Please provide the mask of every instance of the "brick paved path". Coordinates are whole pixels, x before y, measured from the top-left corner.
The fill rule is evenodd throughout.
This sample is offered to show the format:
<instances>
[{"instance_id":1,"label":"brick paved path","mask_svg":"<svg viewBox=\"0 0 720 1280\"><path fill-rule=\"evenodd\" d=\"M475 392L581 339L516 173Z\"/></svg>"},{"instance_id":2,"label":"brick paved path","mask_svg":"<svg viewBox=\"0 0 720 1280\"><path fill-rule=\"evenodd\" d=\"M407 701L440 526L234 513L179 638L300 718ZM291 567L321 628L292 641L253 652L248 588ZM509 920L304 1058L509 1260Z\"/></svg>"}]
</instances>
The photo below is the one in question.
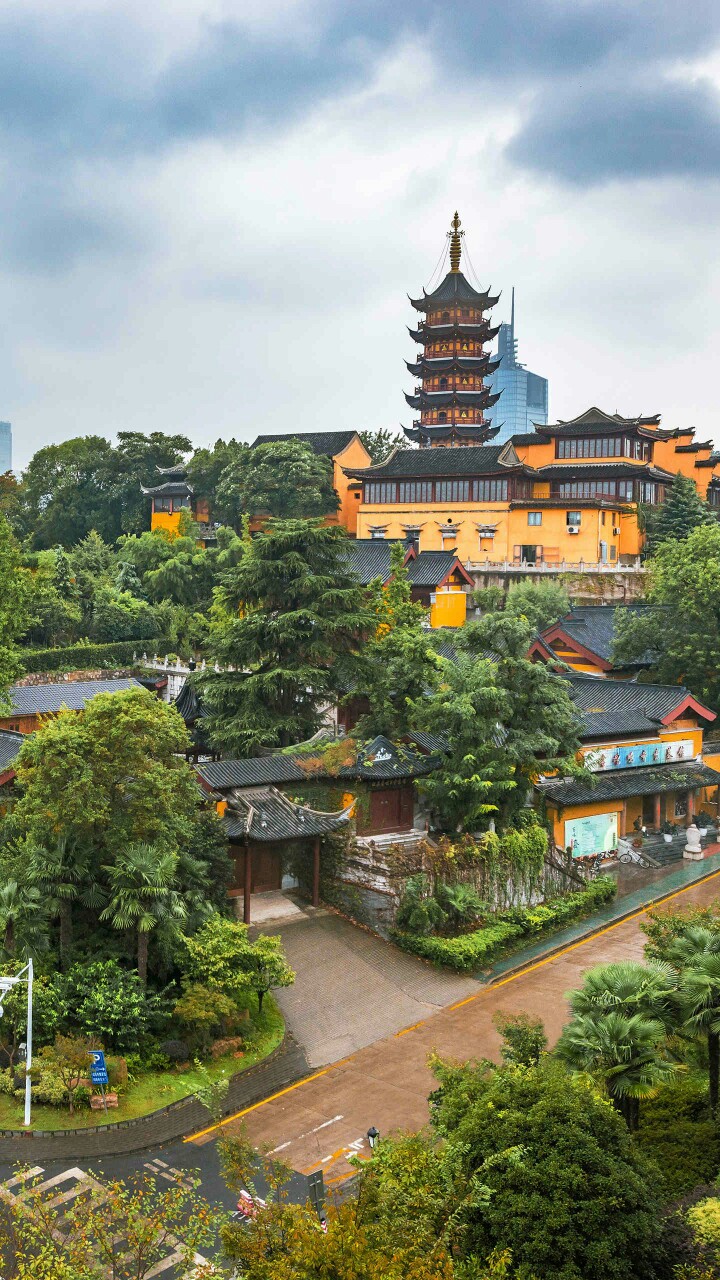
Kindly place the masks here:
<instances>
[{"instance_id":1,"label":"brick paved path","mask_svg":"<svg viewBox=\"0 0 720 1280\"><path fill-rule=\"evenodd\" d=\"M499 1041L491 1022L495 1010L526 1011L541 1017L552 1045L567 1018L565 992L579 985L586 968L616 959L642 959L645 938L640 929L641 909L636 917L620 921L517 974L509 975L488 988L475 984L469 994L407 1029L378 1040L252 1108L245 1116L225 1122L230 1131L242 1126L254 1145L279 1149L296 1170L307 1172L322 1167L329 1187L352 1173L347 1157L353 1153L369 1155L365 1134L371 1124L385 1134L397 1128L417 1129L427 1123L427 1095L434 1083L426 1061L431 1051L462 1060L473 1057L497 1057ZM712 878L679 891L671 902L679 907L713 902L720 893L720 872ZM217 1131L195 1136L197 1141L212 1141Z\"/></svg>"},{"instance_id":2,"label":"brick paved path","mask_svg":"<svg viewBox=\"0 0 720 1280\"><path fill-rule=\"evenodd\" d=\"M328 1064L418 1021L479 989L473 979L438 970L336 915L321 911L277 925L271 924L263 931L281 934L286 955L297 976L294 986L273 993L282 1009L289 1030L303 1048L311 1067Z\"/></svg>"}]
</instances>

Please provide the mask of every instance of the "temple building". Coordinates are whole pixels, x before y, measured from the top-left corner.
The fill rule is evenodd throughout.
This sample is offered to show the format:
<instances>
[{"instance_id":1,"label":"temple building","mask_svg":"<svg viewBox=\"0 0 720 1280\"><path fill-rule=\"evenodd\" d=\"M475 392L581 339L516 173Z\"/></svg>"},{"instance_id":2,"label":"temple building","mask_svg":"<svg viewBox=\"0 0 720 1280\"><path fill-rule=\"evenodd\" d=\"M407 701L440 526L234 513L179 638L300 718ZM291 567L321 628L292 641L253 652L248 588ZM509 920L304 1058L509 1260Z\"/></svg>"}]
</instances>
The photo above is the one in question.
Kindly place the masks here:
<instances>
[{"instance_id":1,"label":"temple building","mask_svg":"<svg viewBox=\"0 0 720 1280\"><path fill-rule=\"evenodd\" d=\"M499 298L475 289L460 270L463 231L456 211L450 234L450 271L434 292L410 300L413 307L425 317L409 334L423 349L414 362L406 362L408 370L420 381L413 394L405 394L406 403L421 413L411 428L404 428L407 438L422 446L480 445L496 433L484 412L498 401L499 396L492 393L485 381L500 365L484 348L497 335L498 329L492 329L486 316Z\"/></svg>"},{"instance_id":2,"label":"temple building","mask_svg":"<svg viewBox=\"0 0 720 1280\"><path fill-rule=\"evenodd\" d=\"M151 499L151 530L163 529L170 533L177 534L180 524L180 514L182 510L189 512L200 527L201 538L206 542L211 535L209 503L207 499L196 496L187 478L187 467L183 462L169 467L156 467L162 481L158 485L148 487L142 486L142 492Z\"/></svg>"}]
</instances>

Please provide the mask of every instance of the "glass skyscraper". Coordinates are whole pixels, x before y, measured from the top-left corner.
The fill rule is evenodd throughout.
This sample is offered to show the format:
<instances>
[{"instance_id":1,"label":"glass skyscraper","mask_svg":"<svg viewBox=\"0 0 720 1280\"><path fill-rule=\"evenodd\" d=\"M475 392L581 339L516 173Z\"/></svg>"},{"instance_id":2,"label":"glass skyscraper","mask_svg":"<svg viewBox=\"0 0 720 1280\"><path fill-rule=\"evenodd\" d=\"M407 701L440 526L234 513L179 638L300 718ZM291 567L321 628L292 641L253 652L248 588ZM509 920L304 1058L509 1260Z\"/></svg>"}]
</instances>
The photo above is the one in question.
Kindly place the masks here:
<instances>
[{"instance_id":1,"label":"glass skyscraper","mask_svg":"<svg viewBox=\"0 0 720 1280\"><path fill-rule=\"evenodd\" d=\"M12 469L12 431L10 422L0 422L0 475Z\"/></svg>"},{"instance_id":2,"label":"glass skyscraper","mask_svg":"<svg viewBox=\"0 0 720 1280\"><path fill-rule=\"evenodd\" d=\"M511 322L499 325L497 357L502 361L499 367L491 376L489 381L492 393L501 393L501 399L484 413L494 427L499 426L500 430L493 443L502 443L513 435L526 433L533 430L533 423L548 424L548 380L527 370L517 359L517 340L515 336L515 305L513 288L512 295Z\"/></svg>"}]
</instances>

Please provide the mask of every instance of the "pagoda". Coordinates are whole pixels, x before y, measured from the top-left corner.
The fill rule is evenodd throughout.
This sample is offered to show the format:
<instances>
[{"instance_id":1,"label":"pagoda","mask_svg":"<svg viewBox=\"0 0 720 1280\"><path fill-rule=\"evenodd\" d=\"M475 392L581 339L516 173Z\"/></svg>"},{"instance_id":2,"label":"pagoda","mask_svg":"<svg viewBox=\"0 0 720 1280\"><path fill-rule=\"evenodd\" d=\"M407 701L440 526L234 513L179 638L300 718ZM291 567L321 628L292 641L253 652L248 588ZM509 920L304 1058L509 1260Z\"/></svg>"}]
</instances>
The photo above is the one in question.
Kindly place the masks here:
<instances>
[{"instance_id":1,"label":"pagoda","mask_svg":"<svg viewBox=\"0 0 720 1280\"><path fill-rule=\"evenodd\" d=\"M484 348L499 333L499 326L493 329L485 315L500 298L474 289L460 269L463 231L456 211L448 235L450 242L450 270L436 290L418 299L410 298L411 305L426 316L416 329L409 329L410 335L424 349L414 362L406 362L407 369L421 381L413 394L404 393L407 403L421 414L411 428L403 428L407 437L421 446L481 445L499 432L484 417L484 411L500 399L484 383L499 365Z\"/></svg>"}]
</instances>

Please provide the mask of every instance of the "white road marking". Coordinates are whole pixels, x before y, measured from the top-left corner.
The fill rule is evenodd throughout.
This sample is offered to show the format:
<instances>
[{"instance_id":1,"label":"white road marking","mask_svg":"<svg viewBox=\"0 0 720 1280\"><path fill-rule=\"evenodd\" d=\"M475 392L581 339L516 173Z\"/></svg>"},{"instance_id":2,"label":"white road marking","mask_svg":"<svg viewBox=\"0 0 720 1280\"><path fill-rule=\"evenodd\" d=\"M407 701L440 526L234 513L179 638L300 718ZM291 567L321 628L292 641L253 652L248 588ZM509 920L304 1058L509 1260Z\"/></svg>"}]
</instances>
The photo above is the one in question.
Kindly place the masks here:
<instances>
[{"instance_id":1,"label":"white road marking","mask_svg":"<svg viewBox=\"0 0 720 1280\"><path fill-rule=\"evenodd\" d=\"M309 1131L297 1136L296 1138L281 1144L270 1151L270 1155L278 1153L286 1149L295 1142L299 1142L304 1138L318 1132L343 1119L344 1115L340 1114L322 1123Z\"/></svg>"}]
</instances>

